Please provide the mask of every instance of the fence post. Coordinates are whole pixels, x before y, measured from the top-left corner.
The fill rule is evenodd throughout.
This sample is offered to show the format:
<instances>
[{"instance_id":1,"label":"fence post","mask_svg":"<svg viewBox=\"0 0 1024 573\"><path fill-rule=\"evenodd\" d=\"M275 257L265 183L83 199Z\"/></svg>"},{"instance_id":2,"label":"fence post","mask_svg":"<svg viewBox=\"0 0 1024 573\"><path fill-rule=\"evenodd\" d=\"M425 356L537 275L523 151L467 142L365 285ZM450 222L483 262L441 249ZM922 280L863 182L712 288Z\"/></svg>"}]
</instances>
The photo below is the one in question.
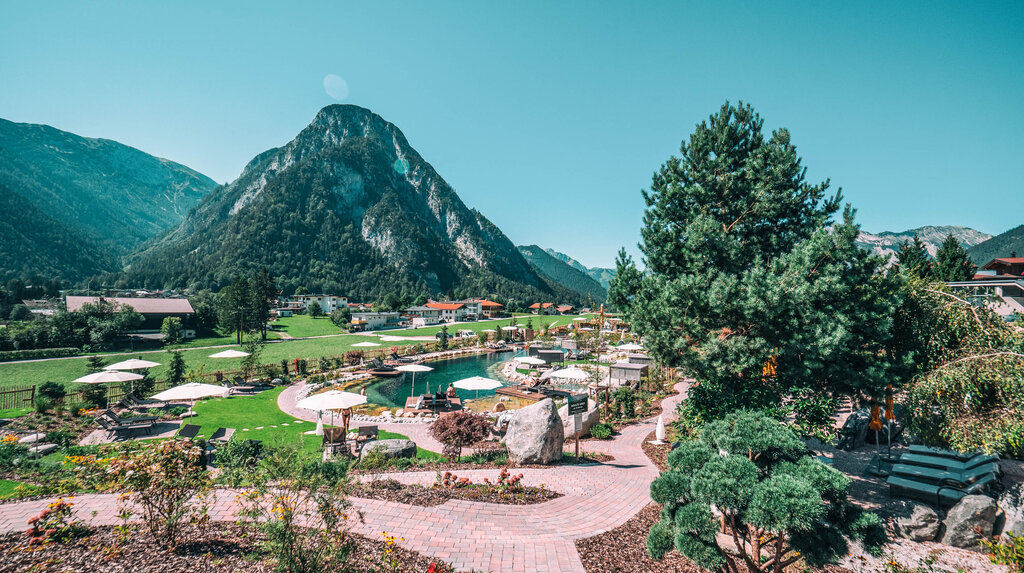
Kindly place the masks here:
<instances>
[{"instance_id":1,"label":"fence post","mask_svg":"<svg viewBox=\"0 0 1024 573\"><path fill-rule=\"evenodd\" d=\"M30 401L30 407L34 408L35 406L35 393L36 385L33 384L31 387L31 393L29 401Z\"/></svg>"}]
</instances>

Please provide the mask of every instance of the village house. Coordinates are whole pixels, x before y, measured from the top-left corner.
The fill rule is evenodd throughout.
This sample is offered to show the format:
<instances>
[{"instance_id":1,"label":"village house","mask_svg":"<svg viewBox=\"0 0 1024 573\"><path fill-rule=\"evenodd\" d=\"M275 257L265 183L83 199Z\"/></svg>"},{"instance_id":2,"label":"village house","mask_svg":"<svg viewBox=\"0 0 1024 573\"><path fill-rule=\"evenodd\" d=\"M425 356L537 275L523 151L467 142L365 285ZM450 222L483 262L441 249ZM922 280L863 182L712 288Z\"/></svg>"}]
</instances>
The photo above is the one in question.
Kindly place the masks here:
<instances>
[{"instance_id":1,"label":"village house","mask_svg":"<svg viewBox=\"0 0 1024 573\"><path fill-rule=\"evenodd\" d=\"M101 301L117 305L123 305L131 307L143 317L143 322L138 329L130 334L145 335L150 338L158 338L164 318L175 317L180 318L182 325L182 334L184 338L195 338L197 326L196 321L196 314L189 301L183 298L106 297L81 296L67 296L65 302L66 308L70 313L80 310L84 304L96 304Z\"/></svg>"},{"instance_id":2,"label":"village house","mask_svg":"<svg viewBox=\"0 0 1024 573\"><path fill-rule=\"evenodd\" d=\"M339 308L348 308L349 306L347 297L322 294L307 294L305 295L292 295L292 302L296 304L297 308L307 309L312 302L318 303L326 315Z\"/></svg>"},{"instance_id":3,"label":"village house","mask_svg":"<svg viewBox=\"0 0 1024 573\"><path fill-rule=\"evenodd\" d=\"M422 305L407 308L404 311L409 318L412 326L419 327L435 325L441 321L441 310L429 307L429 306Z\"/></svg>"},{"instance_id":4,"label":"village house","mask_svg":"<svg viewBox=\"0 0 1024 573\"><path fill-rule=\"evenodd\" d=\"M558 306L554 303L534 303L529 308L530 312L534 314L545 315L553 315L558 314Z\"/></svg>"},{"instance_id":5,"label":"village house","mask_svg":"<svg viewBox=\"0 0 1024 573\"><path fill-rule=\"evenodd\" d=\"M468 313L466 305L460 302L444 302L430 301L424 306L440 311L440 322L454 322L464 320Z\"/></svg>"},{"instance_id":6,"label":"village house","mask_svg":"<svg viewBox=\"0 0 1024 573\"><path fill-rule=\"evenodd\" d=\"M1018 257L1012 252L1011 257L994 259L979 269L971 280L946 283L952 291L979 305L985 305L1008 320L1015 320L1024 315L1024 258Z\"/></svg>"},{"instance_id":7,"label":"village house","mask_svg":"<svg viewBox=\"0 0 1024 573\"><path fill-rule=\"evenodd\" d=\"M575 307L571 305L558 305L557 308L558 313L562 315L567 315L574 314Z\"/></svg>"},{"instance_id":8,"label":"village house","mask_svg":"<svg viewBox=\"0 0 1024 573\"><path fill-rule=\"evenodd\" d=\"M356 312L352 314L351 324L354 331L359 331L378 330L398 327L401 320L400 312Z\"/></svg>"}]
</instances>

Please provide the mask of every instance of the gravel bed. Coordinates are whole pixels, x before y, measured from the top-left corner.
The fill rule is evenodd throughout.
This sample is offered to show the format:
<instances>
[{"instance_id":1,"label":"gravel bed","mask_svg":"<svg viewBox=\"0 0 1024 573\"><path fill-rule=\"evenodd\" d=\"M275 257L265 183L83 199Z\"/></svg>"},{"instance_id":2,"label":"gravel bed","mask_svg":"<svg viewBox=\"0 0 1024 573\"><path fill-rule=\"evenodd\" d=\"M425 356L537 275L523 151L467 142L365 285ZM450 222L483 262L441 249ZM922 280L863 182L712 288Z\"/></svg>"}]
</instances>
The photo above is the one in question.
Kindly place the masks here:
<instances>
[{"instance_id":1,"label":"gravel bed","mask_svg":"<svg viewBox=\"0 0 1024 573\"><path fill-rule=\"evenodd\" d=\"M351 496L421 506L433 506L442 504L451 499L509 505L527 505L546 502L562 496L558 492L536 487L524 487L521 492L502 494L480 484L452 489L428 487L416 484L404 484L392 479L384 479L357 484Z\"/></svg>"},{"instance_id":2,"label":"gravel bed","mask_svg":"<svg viewBox=\"0 0 1024 573\"><path fill-rule=\"evenodd\" d=\"M676 551L669 552L662 560L655 560L648 555L646 547L646 537L651 526L659 520L660 505L651 503L624 524L610 531L591 537L576 540L575 544L585 569L590 573L648 573L652 572L675 573L699 573L703 571Z\"/></svg>"},{"instance_id":3,"label":"gravel bed","mask_svg":"<svg viewBox=\"0 0 1024 573\"><path fill-rule=\"evenodd\" d=\"M117 533L111 528L93 528L87 535L64 544L53 543L40 547L29 547L23 534L0 535L0 571L41 573L46 572L84 571L103 573L209 573L218 572L268 573L274 570L275 560L260 547L261 535L234 523L218 523L206 529L191 527L184 532L182 543L174 552L161 551L148 533L138 531L128 543L118 546ZM395 545L392 555L399 564L395 570L381 565L385 542L349 533L348 538L355 546L349 560L352 570L373 573L391 572L424 573L435 560Z\"/></svg>"}]
</instances>

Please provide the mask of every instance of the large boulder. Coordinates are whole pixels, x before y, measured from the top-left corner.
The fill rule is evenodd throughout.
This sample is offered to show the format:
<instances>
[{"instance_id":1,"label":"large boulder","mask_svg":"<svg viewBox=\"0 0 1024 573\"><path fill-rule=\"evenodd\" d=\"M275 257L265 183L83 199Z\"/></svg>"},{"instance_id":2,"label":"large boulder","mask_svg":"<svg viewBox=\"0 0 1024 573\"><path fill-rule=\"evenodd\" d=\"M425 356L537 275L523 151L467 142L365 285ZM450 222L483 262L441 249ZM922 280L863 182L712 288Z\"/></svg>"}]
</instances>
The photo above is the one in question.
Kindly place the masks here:
<instances>
[{"instance_id":1,"label":"large boulder","mask_svg":"<svg viewBox=\"0 0 1024 573\"><path fill-rule=\"evenodd\" d=\"M1001 529L1001 533L1005 542L1006 538L1006 532L1012 532L1017 536L1024 535L1024 483L1017 483L1007 487L1005 491L999 496L997 504L1003 513L1003 524Z\"/></svg>"},{"instance_id":2,"label":"large boulder","mask_svg":"<svg viewBox=\"0 0 1024 573\"><path fill-rule=\"evenodd\" d=\"M942 543L956 547L977 549L981 539L989 537L992 533L997 511L996 501L989 497L980 495L968 495L950 509L944 522L945 532L942 539Z\"/></svg>"},{"instance_id":3,"label":"large boulder","mask_svg":"<svg viewBox=\"0 0 1024 573\"><path fill-rule=\"evenodd\" d=\"M536 403L515 411L502 442L508 447L510 460L516 464L548 464L561 459L563 443L565 435L563 423L557 412L553 400L546 398Z\"/></svg>"},{"instance_id":4,"label":"large boulder","mask_svg":"<svg viewBox=\"0 0 1024 573\"><path fill-rule=\"evenodd\" d=\"M417 448L415 442L407 439L385 439L370 442L363 446L360 456L364 456L373 451L379 452L386 458L416 458Z\"/></svg>"},{"instance_id":5,"label":"large boulder","mask_svg":"<svg viewBox=\"0 0 1024 573\"><path fill-rule=\"evenodd\" d=\"M901 536L916 542L933 541L939 533L941 522L937 513L926 505L908 501L904 503L903 509L895 520L895 530Z\"/></svg>"},{"instance_id":6,"label":"large boulder","mask_svg":"<svg viewBox=\"0 0 1024 573\"><path fill-rule=\"evenodd\" d=\"M601 421L600 410L594 400L588 398L588 408L586 412L582 414L582 429L579 437L583 437L588 435L592 426ZM574 417L568 415L568 404L558 409L558 415L562 421L564 434L566 438L576 438L575 429Z\"/></svg>"}]
</instances>

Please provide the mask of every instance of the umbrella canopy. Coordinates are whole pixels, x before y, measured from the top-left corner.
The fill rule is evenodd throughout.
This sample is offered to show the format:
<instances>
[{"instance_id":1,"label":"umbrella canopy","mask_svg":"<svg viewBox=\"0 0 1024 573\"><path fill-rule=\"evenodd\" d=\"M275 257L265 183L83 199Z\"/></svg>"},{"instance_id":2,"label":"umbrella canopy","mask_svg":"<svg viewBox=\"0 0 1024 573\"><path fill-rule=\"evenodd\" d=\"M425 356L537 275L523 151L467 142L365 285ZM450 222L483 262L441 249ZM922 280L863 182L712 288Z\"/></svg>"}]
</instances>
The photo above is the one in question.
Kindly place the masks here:
<instances>
[{"instance_id":1,"label":"umbrella canopy","mask_svg":"<svg viewBox=\"0 0 1024 573\"><path fill-rule=\"evenodd\" d=\"M590 374L581 369L573 367L557 370L551 373L551 377L563 380L576 381L584 381L590 379Z\"/></svg>"},{"instance_id":2,"label":"umbrella canopy","mask_svg":"<svg viewBox=\"0 0 1024 573\"><path fill-rule=\"evenodd\" d=\"M410 372L414 373L421 372L425 372L434 370L434 368L420 364L404 364L395 368L395 370L406 372Z\"/></svg>"},{"instance_id":3,"label":"umbrella canopy","mask_svg":"<svg viewBox=\"0 0 1024 573\"><path fill-rule=\"evenodd\" d=\"M515 326L504 326L500 328L504 331L515 331L519 329Z\"/></svg>"},{"instance_id":4,"label":"umbrella canopy","mask_svg":"<svg viewBox=\"0 0 1024 573\"><path fill-rule=\"evenodd\" d=\"M143 375L133 373L114 370L103 371L87 375L74 380L75 383L94 384L99 384L125 382L144 379ZM224 389L218 387L219 392Z\"/></svg>"},{"instance_id":5,"label":"umbrella canopy","mask_svg":"<svg viewBox=\"0 0 1024 573\"><path fill-rule=\"evenodd\" d=\"M480 332L494 333L497 332L495 329L485 329Z\"/></svg>"},{"instance_id":6,"label":"umbrella canopy","mask_svg":"<svg viewBox=\"0 0 1024 573\"><path fill-rule=\"evenodd\" d=\"M368 402L366 397L356 393L334 390L330 390L325 392L313 395L297 402L296 405L301 408L318 411L333 410L343 410Z\"/></svg>"},{"instance_id":7,"label":"umbrella canopy","mask_svg":"<svg viewBox=\"0 0 1024 573\"><path fill-rule=\"evenodd\" d=\"M198 383L188 383L168 389L152 396L152 399L162 401L197 400L206 397L224 394L225 388L222 386Z\"/></svg>"},{"instance_id":8,"label":"umbrella canopy","mask_svg":"<svg viewBox=\"0 0 1024 573\"><path fill-rule=\"evenodd\" d=\"M457 381L453 383L454 387L467 390L489 390L501 387L503 384L500 382L492 379L476 376Z\"/></svg>"},{"instance_id":9,"label":"umbrella canopy","mask_svg":"<svg viewBox=\"0 0 1024 573\"><path fill-rule=\"evenodd\" d=\"M379 336L380 340L388 342L400 341L407 340L403 337L387 335Z\"/></svg>"},{"instance_id":10,"label":"umbrella canopy","mask_svg":"<svg viewBox=\"0 0 1024 573\"><path fill-rule=\"evenodd\" d=\"M210 355L209 358L239 358L249 356L249 353L242 351L231 349Z\"/></svg>"},{"instance_id":11,"label":"umbrella canopy","mask_svg":"<svg viewBox=\"0 0 1024 573\"><path fill-rule=\"evenodd\" d=\"M535 365L542 365L546 363L543 359L535 358L537 357L528 356L524 357L515 358L514 360L522 364Z\"/></svg>"},{"instance_id":12,"label":"umbrella canopy","mask_svg":"<svg viewBox=\"0 0 1024 573\"><path fill-rule=\"evenodd\" d=\"M625 343L627 344L622 344L616 347L617 350L630 351L642 350L644 346L634 343Z\"/></svg>"},{"instance_id":13,"label":"umbrella canopy","mask_svg":"<svg viewBox=\"0 0 1024 573\"><path fill-rule=\"evenodd\" d=\"M580 316L572 319L575 322L586 321L589 320L585 317Z\"/></svg>"},{"instance_id":14,"label":"umbrella canopy","mask_svg":"<svg viewBox=\"0 0 1024 573\"><path fill-rule=\"evenodd\" d=\"M381 346L379 345L381 344L372 342L366 341L362 342L356 343L351 346L356 347L374 347Z\"/></svg>"},{"instance_id":15,"label":"umbrella canopy","mask_svg":"<svg viewBox=\"0 0 1024 573\"><path fill-rule=\"evenodd\" d=\"M131 359L109 365L104 368L107 370L129 370L146 369L160 365L160 363L138 359Z\"/></svg>"}]
</instances>

